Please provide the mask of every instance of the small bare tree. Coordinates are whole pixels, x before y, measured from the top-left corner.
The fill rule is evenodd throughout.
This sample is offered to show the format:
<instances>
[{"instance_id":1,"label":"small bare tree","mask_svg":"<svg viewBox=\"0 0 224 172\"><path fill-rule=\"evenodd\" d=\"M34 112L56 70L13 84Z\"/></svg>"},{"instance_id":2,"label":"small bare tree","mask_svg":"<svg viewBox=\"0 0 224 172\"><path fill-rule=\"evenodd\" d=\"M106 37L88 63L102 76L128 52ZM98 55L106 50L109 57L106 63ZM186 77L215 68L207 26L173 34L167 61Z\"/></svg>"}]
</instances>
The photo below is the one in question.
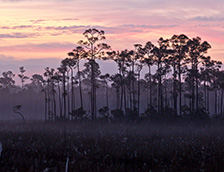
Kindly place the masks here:
<instances>
[{"instance_id":1,"label":"small bare tree","mask_svg":"<svg viewBox=\"0 0 224 172\"><path fill-rule=\"evenodd\" d=\"M18 111L21 109L22 105L17 105L13 107L13 109L14 113L15 113L19 114L22 118L24 123L25 123L25 119L22 113Z\"/></svg>"}]
</instances>

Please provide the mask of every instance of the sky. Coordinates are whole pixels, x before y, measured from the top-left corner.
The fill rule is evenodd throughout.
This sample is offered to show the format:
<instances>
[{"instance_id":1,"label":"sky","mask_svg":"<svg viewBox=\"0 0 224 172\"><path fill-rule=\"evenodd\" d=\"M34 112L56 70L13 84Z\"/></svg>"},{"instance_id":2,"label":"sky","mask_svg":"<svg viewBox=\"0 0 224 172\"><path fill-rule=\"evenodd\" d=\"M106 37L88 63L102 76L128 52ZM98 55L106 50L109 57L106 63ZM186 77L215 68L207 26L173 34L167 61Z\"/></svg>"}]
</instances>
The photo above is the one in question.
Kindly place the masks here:
<instances>
[{"instance_id":1,"label":"sky","mask_svg":"<svg viewBox=\"0 0 224 172\"><path fill-rule=\"evenodd\" d=\"M111 1L105 0L0 0L0 74L4 71L11 70L15 73L19 73L19 67L24 65L29 75L36 73L43 73L45 67L56 67L60 65L60 61L67 57L67 53L71 51L79 40L85 39L82 33L89 28L95 28L105 31L106 41L112 48L120 50L133 48L133 44L139 43L144 45L147 41L151 41L155 44L160 37L169 38L175 34L185 34L191 38L199 36L203 41L207 41L211 44L212 48L208 53L213 59L217 60L224 61L224 0L190 0L186 1L180 0L115 0ZM114 65L105 61L103 71Z\"/></svg>"}]
</instances>

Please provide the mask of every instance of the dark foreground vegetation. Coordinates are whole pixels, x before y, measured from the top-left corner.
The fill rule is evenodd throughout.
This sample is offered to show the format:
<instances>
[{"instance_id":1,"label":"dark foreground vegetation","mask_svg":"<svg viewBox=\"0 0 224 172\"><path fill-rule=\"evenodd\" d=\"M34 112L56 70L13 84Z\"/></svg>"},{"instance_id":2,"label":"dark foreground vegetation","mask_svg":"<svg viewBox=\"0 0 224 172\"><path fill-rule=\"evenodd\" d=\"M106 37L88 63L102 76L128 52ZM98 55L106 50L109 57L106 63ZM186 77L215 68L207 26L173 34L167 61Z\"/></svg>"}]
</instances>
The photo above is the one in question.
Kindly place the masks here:
<instances>
[{"instance_id":1,"label":"dark foreground vegetation","mask_svg":"<svg viewBox=\"0 0 224 172\"><path fill-rule=\"evenodd\" d=\"M56 172L66 171L66 162L68 162L68 172L82 171L103 172L125 172L138 171L142 172L146 171L155 172L219 172L224 171L224 131L223 122L212 120L197 121L192 122L175 119L175 121L163 122L149 121L142 123L131 122L127 123L123 123L83 122L37 122L17 123L1 123L0 136L0 141L2 144L3 150L0 157L0 171L3 172L43 172L49 171Z\"/></svg>"}]
</instances>

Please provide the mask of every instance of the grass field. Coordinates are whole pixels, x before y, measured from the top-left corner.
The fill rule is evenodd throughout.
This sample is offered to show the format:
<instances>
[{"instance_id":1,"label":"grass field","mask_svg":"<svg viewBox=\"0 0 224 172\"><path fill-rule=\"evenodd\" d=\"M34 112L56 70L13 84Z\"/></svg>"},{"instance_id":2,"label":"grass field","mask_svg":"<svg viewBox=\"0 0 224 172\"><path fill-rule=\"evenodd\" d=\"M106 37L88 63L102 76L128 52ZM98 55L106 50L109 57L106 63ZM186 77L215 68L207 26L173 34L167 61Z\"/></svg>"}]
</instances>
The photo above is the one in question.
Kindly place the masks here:
<instances>
[{"instance_id":1,"label":"grass field","mask_svg":"<svg viewBox=\"0 0 224 172\"><path fill-rule=\"evenodd\" d=\"M4 122L0 123L0 142L2 143L3 149L0 159L0 171L3 172L40 172L45 171L60 172L65 171L67 161L69 172L86 172L84 171L101 172L138 172L201 172L220 172L224 171L224 125L220 122L213 121L195 122L176 122L159 122L121 123L83 122L26 122L28 123Z\"/></svg>"}]
</instances>

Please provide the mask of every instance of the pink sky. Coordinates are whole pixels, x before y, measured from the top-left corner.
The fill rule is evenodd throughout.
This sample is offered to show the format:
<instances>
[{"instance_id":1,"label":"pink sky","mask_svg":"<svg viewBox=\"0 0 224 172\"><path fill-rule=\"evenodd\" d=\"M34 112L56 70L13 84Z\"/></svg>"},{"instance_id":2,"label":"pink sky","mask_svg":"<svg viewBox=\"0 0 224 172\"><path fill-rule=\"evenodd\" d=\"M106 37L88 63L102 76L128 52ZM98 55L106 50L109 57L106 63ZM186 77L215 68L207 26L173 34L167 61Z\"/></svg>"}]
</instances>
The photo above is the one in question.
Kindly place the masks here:
<instances>
[{"instance_id":1,"label":"pink sky","mask_svg":"<svg viewBox=\"0 0 224 172\"><path fill-rule=\"evenodd\" d=\"M139 43L144 44L148 41L156 42L160 37L169 38L174 34L185 34L190 37L200 36L204 40L208 41L213 46L208 54L214 59L224 61L224 0L197 0L196 2L192 0L185 1L175 0L116 0L112 1L102 0L34 0L0 0L0 72L7 70L12 70L18 72L19 66L23 65L31 72L43 72L44 67L49 66L55 67L59 64L60 60L66 57L66 53L72 50L78 40L85 38L82 35L83 31L91 27L104 30L107 38L106 42L111 45L113 49L131 49L135 43Z\"/></svg>"}]
</instances>

